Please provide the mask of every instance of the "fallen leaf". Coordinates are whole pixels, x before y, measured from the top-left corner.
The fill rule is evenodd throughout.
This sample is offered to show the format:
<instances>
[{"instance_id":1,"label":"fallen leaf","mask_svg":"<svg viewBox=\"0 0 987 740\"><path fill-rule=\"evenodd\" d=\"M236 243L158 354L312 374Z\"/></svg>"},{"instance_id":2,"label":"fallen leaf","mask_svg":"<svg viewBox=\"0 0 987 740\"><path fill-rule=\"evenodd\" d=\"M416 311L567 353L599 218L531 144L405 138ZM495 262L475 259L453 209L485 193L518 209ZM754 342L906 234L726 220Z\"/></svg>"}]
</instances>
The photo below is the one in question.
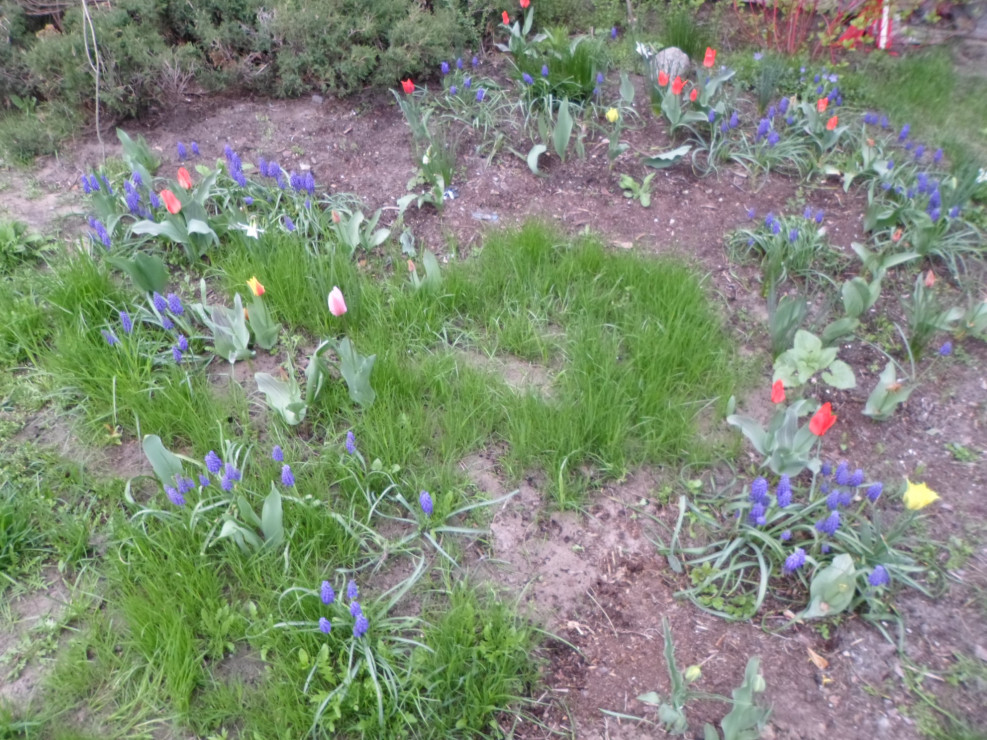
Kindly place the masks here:
<instances>
[{"instance_id":1,"label":"fallen leaf","mask_svg":"<svg viewBox=\"0 0 987 740\"><path fill-rule=\"evenodd\" d=\"M819 670L824 670L829 667L829 662L823 657L810 648L807 648L809 658Z\"/></svg>"}]
</instances>

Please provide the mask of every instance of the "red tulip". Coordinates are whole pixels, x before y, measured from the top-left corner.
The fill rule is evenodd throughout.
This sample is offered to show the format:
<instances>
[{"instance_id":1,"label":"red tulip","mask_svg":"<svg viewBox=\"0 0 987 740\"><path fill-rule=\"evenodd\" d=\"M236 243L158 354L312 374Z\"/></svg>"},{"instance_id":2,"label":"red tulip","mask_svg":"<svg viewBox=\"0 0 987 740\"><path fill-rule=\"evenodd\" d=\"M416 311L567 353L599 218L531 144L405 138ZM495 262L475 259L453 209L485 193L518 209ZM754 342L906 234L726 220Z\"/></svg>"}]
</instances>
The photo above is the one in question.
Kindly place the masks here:
<instances>
[{"instance_id":1,"label":"red tulip","mask_svg":"<svg viewBox=\"0 0 987 740\"><path fill-rule=\"evenodd\" d=\"M825 97L818 99L817 104L817 112L821 113L825 112L827 108L829 100Z\"/></svg>"},{"instance_id":2,"label":"red tulip","mask_svg":"<svg viewBox=\"0 0 987 740\"><path fill-rule=\"evenodd\" d=\"M410 94L414 93L415 87L413 81L409 78L401 81L402 88L405 94Z\"/></svg>"},{"instance_id":3,"label":"red tulip","mask_svg":"<svg viewBox=\"0 0 987 740\"><path fill-rule=\"evenodd\" d=\"M672 82L672 93L677 96L681 93L685 83L679 76L676 76Z\"/></svg>"},{"instance_id":4,"label":"red tulip","mask_svg":"<svg viewBox=\"0 0 987 740\"><path fill-rule=\"evenodd\" d=\"M829 119L826 125L826 130L833 131L837 127L838 123L838 116L834 116Z\"/></svg>"},{"instance_id":5,"label":"red tulip","mask_svg":"<svg viewBox=\"0 0 987 740\"><path fill-rule=\"evenodd\" d=\"M715 65L716 51L710 47L707 47L704 58L703 66L707 68L711 68Z\"/></svg>"},{"instance_id":6,"label":"red tulip","mask_svg":"<svg viewBox=\"0 0 987 740\"><path fill-rule=\"evenodd\" d=\"M664 87L668 85L669 79L668 74L663 70L658 73L658 83L660 87Z\"/></svg>"},{"instance_id":7,"label":"red tulip","mask_svg":"<svg viewBox=\"0 0 987 740\"><path fill-rule=\"evenodd\" d=\"M526 9L528 8L530 4L530 0L520 0L520 5L522 9Z\"/></svg>"},{"instance_id":8,"label":"red tulip","mask_svg":"<svg viewBox=\"0 0 987 740\"><path fill-rule=\"evenodd\" d=\"M772 403L778 404L784 402L786 397L783 381L779 379L780 380L775 381L772 387L771 398Z\"/></svg>"},{"instance_id":9,"label":"red tulip","mask_svg":"<svg viewBox=\"0 0 987 740\"><path fill-rule=\"evenodd\" d=\"M694 88L693 88L690 93L689 97L690 101L695 102L698 96L698 89Z\"/></svg>"},{"instance_id":10,"label":"red tulip","mask_svg":"<svg viewBox=\"0 0 987 740\"><path fill-rule=\"evenodd\" d=\"M510 21L510 18L508 13L505 9L502 14L502 18L504 26L505 25L509 25Z\"/></svg>"},{"instance_id":11,"label":"red tulip","mask_svg":"<svg viewBox=\"0 0 987 740\"><path fill-rule=\"evenodd\" d=\"M192 180L190 175L186 168L180 167L177 173L177 179L180 186L186 190L192 188Z\"/></svg>"},{"instance_id":12,"label":"red tulip","mask_svg":"<svg viewBox=\"0 0 987 740\"><path fill-rule=\"evenodd\" d=\"M929 270L926 275L924 282L925 287L929 288L933 287L936 281L935 273L931 270Z\"/></svg>"},{"instance_id":13,"label":"red tulip","mask_svg":"<svg viewBox=\"0 0 987 740\"><path fill-rule=\"evenodd\" d=\"M809 424L809 428L811 433L817 436L822 436L832 427L838 417L832 413L831 403L827 402L821 406L811 418Z\"/></svg>"},{"instance_id":14,"label":"red tulip","mask_svg":"<svg viewBox=\"0 0 987 740\"><path fill-rule=\"evenodd\" d=\"M181 210L182 206L180 200L169 190L165 189L160 192L161 199L162 198L169 213L173 214L178 214Z\"/></svg>"}]
</instances>

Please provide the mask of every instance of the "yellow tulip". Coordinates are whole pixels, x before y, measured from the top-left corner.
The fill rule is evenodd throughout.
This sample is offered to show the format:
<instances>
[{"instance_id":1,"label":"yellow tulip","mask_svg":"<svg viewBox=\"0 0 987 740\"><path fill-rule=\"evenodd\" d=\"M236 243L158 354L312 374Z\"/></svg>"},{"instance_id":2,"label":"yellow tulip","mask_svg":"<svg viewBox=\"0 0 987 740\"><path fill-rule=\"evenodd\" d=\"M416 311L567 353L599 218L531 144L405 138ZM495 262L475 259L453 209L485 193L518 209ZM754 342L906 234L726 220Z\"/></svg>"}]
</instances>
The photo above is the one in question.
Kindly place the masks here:
<instances>
[{"instance_id":1,"label":"yellow tulip","mask_svg":"<svg viewBox=\"0 0 987 740\"><path fill-rule=\"evenodd\" d=\"M916 484L907 479L907 488L904 495L904 503L907 509L912 510L921 509L941 498L924 483Z\"/></svg>"},{"instance_id":2,"label":"yellow tulip","mask_svg":"<svg viewBox=\"0 0 987 740\"><path fill-rule=\"evenodd\" d=\"M615 108L611 108L607 110L605 115L607 120L611 123L616 123L619 118L619 111Z\"/></svg>"}]
</instances>

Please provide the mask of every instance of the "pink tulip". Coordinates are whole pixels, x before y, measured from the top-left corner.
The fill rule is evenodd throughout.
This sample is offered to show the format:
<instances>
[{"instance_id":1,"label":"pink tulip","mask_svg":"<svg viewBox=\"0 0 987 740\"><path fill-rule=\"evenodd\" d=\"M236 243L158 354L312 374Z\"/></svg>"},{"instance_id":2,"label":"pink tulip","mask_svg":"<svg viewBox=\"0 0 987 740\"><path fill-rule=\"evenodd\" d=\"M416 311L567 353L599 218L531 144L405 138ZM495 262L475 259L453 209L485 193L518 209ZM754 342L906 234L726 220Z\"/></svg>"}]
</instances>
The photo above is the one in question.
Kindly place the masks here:
<instances>
[{"instance_id":1,"label":"pink tulip","mask_svg":"<svg viewBox=\"0 0 987 740\"><path fill-rule=\"evenodd\" d=\"M335 285L328 296L328 306L331 314L337 317L347 313L347 307L341 290Z\"/></svg>"}]
</instances>

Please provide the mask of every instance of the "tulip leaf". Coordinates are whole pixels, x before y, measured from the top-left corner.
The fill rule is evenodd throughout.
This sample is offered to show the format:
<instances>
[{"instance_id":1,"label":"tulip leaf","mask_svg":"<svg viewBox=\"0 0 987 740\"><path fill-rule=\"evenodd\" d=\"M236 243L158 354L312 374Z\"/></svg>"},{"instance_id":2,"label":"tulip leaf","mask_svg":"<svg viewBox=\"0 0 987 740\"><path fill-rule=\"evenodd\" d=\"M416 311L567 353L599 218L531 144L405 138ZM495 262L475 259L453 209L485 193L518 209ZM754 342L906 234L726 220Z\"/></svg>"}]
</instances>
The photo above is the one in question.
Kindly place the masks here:
<instances>
[{"instance_id":1,"label":"tulip leaf","mask_svg":"<svg viewBox=\"0 0 987 740\"><path fill-rule=\"evenodd\" d=\"M176 477L182 474L182 464L177 456L164 447L161 438L157 435L145 435L142 442L142 448L157 477L163 486L175 485Z\"/></svg>"},{"instance_id":2,"label":"tulip leaf","mask_svg":"<svg viewBox=\"0 0 987 740\"><path fill-rule=\"evenodd\" d=\"M283 520L283 513L281 495L272 481L270 493L266 498L262 508L261 521L261 529L265 538L265 545L270 548L278 548L284 541Z\"/></svg>"},{"instance_id":3,"label":"tulip leaf","mask_svg":"<svg viewBox=\"0 0 987 740\"><path fill-rule=\"evenodd\" d=\"M659 154L653 157L647 158L642 161L644 165L657 169L664 169L675 165L687 154L691 151L692 146L687 144L670 151Z\"/></svg>"},{"instance_id":4,"label":"tulip leaf","mask_svg":"<svg viewBox=\"0 0 987 740\"><path fill-rule=\"evenodd\" d=\"M187 241L187 234L181 234L175 224L171 221L157 222L146 220L142 220L132 225L131 230L132 234L159 236L164 236L176 243L182 244Z\"/></svg>"},{"instance_id":5,"label":"tulip leaf","mask_svg":"<svg viewBox=\"0 0 987 740\"><path fill-rule=\"evenodd\" d=\"M882 372L874 388L868 398L863 411L864 415L879 421L883 421L889 419L899 405L907 401L916 386L912 385L907 387L897 382L897 374L895 365L893 361L889 361Z\"/></svg>"},{"instance_id":6,"label":"tulip leaf","mask_svg":"<svg viewBox=\"0 0 987 740\"><path fill-rule=\"evenodd\" d=\"M542 144L535 144L528 153L527 158L527 163L530 169L533 174L540 175L538 163L539 156L547 151L547 147Z\"/></svg>"},{"instance_id":7,"label":"tulip leaf","mask_svg":"<svg viewBox=\"0 0 987 740\"><path fill-rule=\"evenodd\" d=\"M571 113L568 99L564 99L560 105L559 111L554 131L552 137L552 142L556 153L564 163L568 147L573 129L574 123Z\"/></svg>"},{"instance_id":8,"label":"tulip leaf","mask_svg":"<svg viewBox=\"0 0 987 740\"><path fill-rule=\"evenodd\" d=\"M856 590L856 574L852 558L848 553L842 553L836 557L830 565L815 574L810 585L810 603L800 617L804 619L828 617L839 614L849 607Z\"/></svg>"},{"instance_id":9,"label":"tulip leaf","mask_svg":"<svg viewBox=\"0 0 987 740\"><path fill-rule=\"evenodd\" d=\"M167 285L169 276L166 265L159 257L142 252L136 252L131 259L109 257L109 262L122 271L127 273L137 288L148 293L163 292Z\"/></svg>"},{"instance_id":10,"label":"tulip leaf","mask_svg":"<svg viewBox=\"0 0 987 740\"><path fill-rule=\"evenodd\" d=\"M254 377L259 390L265 394L268 405L274 409L284 420L288 424L294 426L302 422L305 418L307 407L301 396L301 390L292 376L288 381L280 380L267 373L257 372Z\"/></svg>"},{"instance_id":11,"label":"tulip leaf","mask_svg":"<svg viewBox=\"0 0 987 740\"><path fill-rule=\"evenodd\" d=\"M377 355L366 356L358 355L349 338L345 337L339 343L337 350L340 360L340 371L347 385L351 399L356 403L366 408L371 406L375 400L375 393L370 384L370 378Z\"/></svg>"},{"instance_id":12,"label":"tulip leaf","mask_svg":"<svg viewBox=\"0 0 987 740\"><path fill-rule=\"evenodd\" d=\"M248 322L255 339L256 344L266 350L270 351L276 343L282 325L273 321L267 308L260 296L254 296L248 311Z\"/></svg>"}]
</instances>

